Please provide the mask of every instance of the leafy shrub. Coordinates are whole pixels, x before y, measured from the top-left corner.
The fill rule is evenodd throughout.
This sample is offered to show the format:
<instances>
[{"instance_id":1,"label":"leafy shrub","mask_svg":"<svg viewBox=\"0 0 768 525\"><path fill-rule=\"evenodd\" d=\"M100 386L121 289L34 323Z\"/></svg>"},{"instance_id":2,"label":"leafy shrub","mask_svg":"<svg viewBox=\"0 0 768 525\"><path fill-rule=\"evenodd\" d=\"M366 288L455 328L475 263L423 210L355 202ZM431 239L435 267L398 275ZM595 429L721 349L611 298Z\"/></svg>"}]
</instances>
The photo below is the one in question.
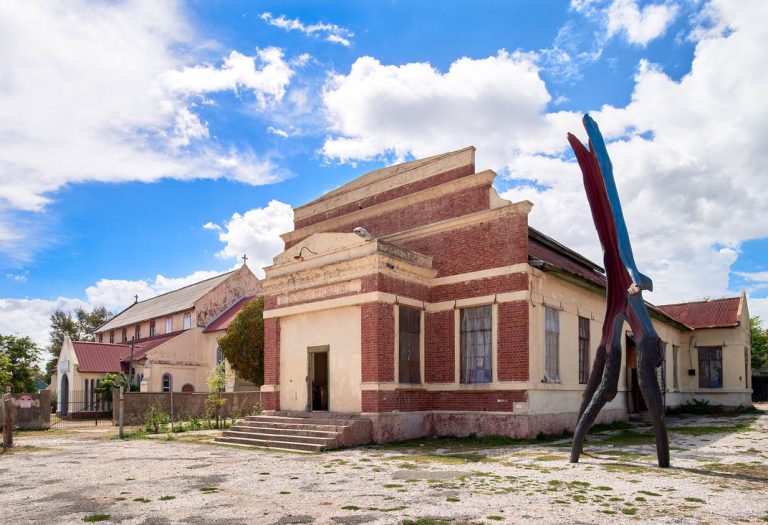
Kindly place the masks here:
<instances>
[{"instance_id":1,"label":"leafy shrub","mask_svg":"<svg viewBox=\"0 0 768 525\"><path fill-rule=\"evenodd\" d=\"M158 433L162 431L165 432L170 421L169 415L165 412L161 410L159 404L157 403L151 406L145 415L145 425L147 432Z\"/></svg>"}]
</instances>

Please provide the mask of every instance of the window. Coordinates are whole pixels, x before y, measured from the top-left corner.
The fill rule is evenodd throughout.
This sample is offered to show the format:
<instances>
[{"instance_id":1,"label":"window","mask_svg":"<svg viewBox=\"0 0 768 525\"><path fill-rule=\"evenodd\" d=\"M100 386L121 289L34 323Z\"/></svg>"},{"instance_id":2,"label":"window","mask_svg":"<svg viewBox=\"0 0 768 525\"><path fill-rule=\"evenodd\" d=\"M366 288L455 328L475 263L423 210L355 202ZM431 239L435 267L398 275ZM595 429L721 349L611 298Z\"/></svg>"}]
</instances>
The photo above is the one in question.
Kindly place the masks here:
<instances>
[{"instance_id":1,"label":"window","mask_svg":"<svg viewBox=\"0 0 768 525\"><path fill-rule=\"evenodd\" d=\"M492 381L492 306L484 306L461 309L460 314L460 383L488 383Z\"/></svg>"},{"instance_id":2,"label":"window","mask_svg":"<svg viewBox=\"0 0 768 525\"><path fill-rule=\"evenodd\" d=\"M193 393L194 391L194 386L191 384L188 383L184 385L181 390L184 393Z\"/></svg>"},{"instance_id":3,"label":"window","mask_svg":"<svg viewBox=\"0 0 768 525\"><path fill-rule=\"evenodd\" d=\"M679 350L679 346L673 344L672 349L673 371L673 390L679 390L679 380L678 376L679 372L678 358Z\"/></svg>"},{"instance_id":4,"label":"window","mask_svg":"<svg viewBox=\"0 0 768 525\"><path fill-rule=\"evenodd\" d=\"M749 352L747 348L745 346L744 351L744 357L745 369L744 376L745 388L749 388L749 376L750 378L749 369L750 362L749 356Z\"/></svg>"},{"instance_id":5,"label":"window","mask_svg":"<svg viewBox=\"0 0 768 525\"><path fill-rule=\"evenodd\" d=\"M722 388L722 347L698 347L699 381L699 388Z\"/></svg>"},{"instance_id":6,"label":"window","mask_svg":"<svg viewBox=\"0 0 768 525\"><path fill-rule=\"evenodd\" d=\"M151 320L149 326L149 337L152 337L156 335L156 325L154 320Z\"/></svg>"},{"instance_id":7,"label":"window","mask_svg":"<svg viewBox=\"0 0 768 525\"><path fill-rule=\"evenodd\" d=\"M109 335L109 341L110 343L114 343L115 341L115 335L114 330L110 330Z\"/></svg>"},{"instance_id":8,"label":"window","mask_svg":"<svg viewBox=\"0 0 768 525\"><path fill-rule=\"evenodd\" d=\"M140 328L140 325L136 325L134 331L134 339L139 341L141 332Z\"/></svg>"},{"instance_id":9,"label":"window","mask_svg":"<svg viewBox=\"0 0 768 525\"><path fill-rule=\"evenodd\" d=\"M167 393L172 391L172 378L170 374L166 373L162 375L162 392Z\"/></svg>"},{"instance_id":10,"label":"window","mask_svg":"<svg viewBox=\"0 0 768 525\"><path fill-rule=\"evenodd\" d=\"M578 350L579 366L579 384L587 384L589 377L589 352L590 334L589 319L581 317L579 317L579 346Z\"/></svg>"},{"instance_id":11,"label":"window","mask_svg":"<svg viewBox=\"0 0 768 525\"><path fill-rule=\"evenodd\" d=\"M191 313L188 312L184 314L183 321L183 329L190 329L191 327Z\"/></svg>"},{"instance_id":12,"label":"window","mask_svg":"<svg viewBox=\"0 0 768 525\"><path fill-rule=\"evenodd\" d=\"M220 347L221 346L217 346L216 353L216 363L217 365L224 361L223 353Z\"/></svg>"},{"instance_id":13,"label":"window","mask_svg":"<svg viewBox=\"0 0 768 525\"><path fill-rule=\"evenodd\" d=\"M173 326L173 321L171 316L167 316L165 320L165 333L169 333L172 332Z\"/></svg>"},{"instance_id":14,"label":"window","mask_svg":"<svg viewBox=\"0 0 768 525\"><path fill-rule=\"evenodd\" d=\"M398 353L399 361L399 382L404 383L417 384L421 383L420 351L421 329L421 311L414 308L399 306L399 346Z\"/></svg>"},{"instance_id":15,"label":"window","mask_svg":"<svg viewBox=\"0 0 768 525\"><path fill-rule=\"evenodd\" d=\"M559 312L557 309L545 306L545 378L547 382L559 382Z\"/></svg>"},{"instance_id":16,"label":"window","mask_svg":"<svg viewBox=\"0 0 768 525\"><path fill-rule=\"evenodd\" d=\"M661 343L662 359L660 366L657 369L657 378L660 389L662 393L666 392L666 355L667 343L662 341Z\"/></svg>"},{"instance_id":17,"label":"window","mask_svg":"<svg viewBox=\"0 0 768 525\"><path fill-rule=\"evenodd\" d=\"M127 328L123 328L122 331L122 338L121 342L125 343L128 339L127 334L128 331Z\"/></svg>"},{"instance_id":18,"label":"window","mask_svg":"<svg viewBox=\"0 0 768 525\"><path fill-rule=\"evenodd\" d=\"M103 342L103 333L99 333L98 336L98 342L101 343Z\"/></svg>"}]
</instances>

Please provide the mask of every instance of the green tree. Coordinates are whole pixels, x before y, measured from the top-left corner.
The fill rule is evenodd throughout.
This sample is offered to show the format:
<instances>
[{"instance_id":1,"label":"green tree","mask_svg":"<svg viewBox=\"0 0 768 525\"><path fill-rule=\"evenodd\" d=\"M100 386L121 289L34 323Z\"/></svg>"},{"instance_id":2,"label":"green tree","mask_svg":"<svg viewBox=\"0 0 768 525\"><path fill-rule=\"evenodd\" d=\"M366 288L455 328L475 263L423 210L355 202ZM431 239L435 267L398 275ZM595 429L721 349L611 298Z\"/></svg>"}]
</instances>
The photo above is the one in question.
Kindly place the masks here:
<instances>
[{"instance_id":1,"label":"green tree","mask_svg":"<svg viewBox=\"0 0 768 525\"><path fill-rule=\"evenodd\" d=\"M95 307L90 311L80 308L70 312L59 309L55 310L50 317L50 342L48 349L52 356L46 365L46 382L50 382L52 370L56 365L63 343L66 334L74 341L94 341L93 332L114 316L104 307Z\"/></svg>"},{"instance_id":2,"label":"green tree","mask_svg":"<svg viewBox=\"0 0 768 525\"><path fill-rule=\"evenodd\" d=\"M123 372L118 373L120 374L106 373L104 376L99 382L95 390L96 392L101 394L101 400L112 402L113 398L113 389L118 388L122 386L128 392L128 382L127 378Z\"/></svg>"},{"instance_id":3,"label":"green tree","mask_svg":"<svg viewBox=\"0 0 768 525\"><path fill-rule=\"evenodd\" d=\"M5 373L0 372L0 376L5 375L10 375L10 379L6 379L6 384L10 384L12 392L33 392L37 391L35 380L38 370L35 364L41 353L40 348L28 337L4 336L0 334L0 369L5 369Z\"/></svg>"},{"instance_id":4,"label":"green tree","mask_svg":"<svg viewBox=\"0 0 768 525\"><path fill-rule=\"evenodd\" d=\"M5 392L5 387L10 384L12 379L11 362L9 358L4 354L0 352L0 392Z\"/></svg>"},{"instance_id":5,"label":"green tree","mask_svg":"<svg viewBox=\"0 0 768 525\"><path fill-rule=\"evenodd\" d=\"M216 365L209 375L207 381L209 389L209 393L206 400L206 404L210 415L216 418L216 428L219 428L220 415L221 409L227 400L221 394L224 390L226 386L226 380L225 363L222 362Z\"/></svg>"},{"instance_id":6,"label":"green tree","mask_svg":"<svg viewBox=\"0 0 768 525\"><path fill-rule=\"evenodd\" d=\"M762 328L760 316L752 316L750 319L751 343L752 351L751 363L753 369L768 367L768 329Z\"/></svg>"},{"instance_id":7,"label":"green tree","mask_svg":"<svg viewBox=\"0 0 768 525\"><path fill-rule=\"evenodd\" d=\"M227 330L225 335L219 342L223 355L240 377L249 381L258 386L264 385L264 325L263 320L264 298L260 297L247 304L231 323Z\"/></svg>"}]
</instances>

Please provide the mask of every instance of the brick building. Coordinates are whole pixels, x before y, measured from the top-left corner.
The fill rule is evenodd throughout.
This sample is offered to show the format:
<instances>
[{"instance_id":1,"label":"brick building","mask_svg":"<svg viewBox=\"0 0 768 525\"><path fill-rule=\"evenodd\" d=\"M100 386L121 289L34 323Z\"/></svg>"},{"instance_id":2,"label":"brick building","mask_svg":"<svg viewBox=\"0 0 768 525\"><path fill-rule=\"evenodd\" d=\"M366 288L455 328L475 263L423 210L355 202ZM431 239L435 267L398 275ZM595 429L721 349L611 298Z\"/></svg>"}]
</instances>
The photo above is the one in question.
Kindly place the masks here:
<instances>
[{"instance_id":1,"label":"brick building","mask_svg":"<svg viewBox=\"0 0 768 525\"><path fill-rule=\"evenodd\" d=\"M574 425L583 386L599 340L604 309L604 274L599 266L528 226L529 201L513 203L499 197L492 186L496 174L489 170L476 173L473 147L373 171L295 210L295 230L282 236L286 247L266 270L262 288L265 295L265 409L283 412L325 411L366 415L373 423L373 439L378 442L427 435L503 434L525 436L558 431ZM726 405L748 404L748 314L744 298L737 298L728 340L739 352L721 345L720 387L693 388L694 376L683 376L699 347L691 346L695 329L660 309L653 309L654 320L677 365L659 371L677 391L676 403L685 401L684 388L703 396L725 394ZM640 407L633 393L633 347L629 333L620 394L602 413L603 420L622 418Z\"/></svg>"}]
</instances>

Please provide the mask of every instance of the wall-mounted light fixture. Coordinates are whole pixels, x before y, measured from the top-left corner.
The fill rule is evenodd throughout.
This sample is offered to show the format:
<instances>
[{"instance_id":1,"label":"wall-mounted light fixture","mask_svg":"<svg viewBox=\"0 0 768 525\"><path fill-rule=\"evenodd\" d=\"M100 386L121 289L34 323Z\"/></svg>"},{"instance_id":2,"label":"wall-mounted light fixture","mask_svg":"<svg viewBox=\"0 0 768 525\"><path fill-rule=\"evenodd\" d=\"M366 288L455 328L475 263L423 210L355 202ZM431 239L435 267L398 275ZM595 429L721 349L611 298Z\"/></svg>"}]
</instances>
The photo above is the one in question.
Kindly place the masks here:
<instances>
[{"instance_id":1,"label":"wall-mounted light fixture","mask_svg":"<svg viewBox=\"0 0 768 525\"><path fill-rule=\"evenodd\" d=\"M294 259L298 261L302 261L303 259L302 253L305 250L315 255L317 255L317 253L313 251L306 246L302 246L298 254L294 256Z\"/></svg>"}]
</instances>

